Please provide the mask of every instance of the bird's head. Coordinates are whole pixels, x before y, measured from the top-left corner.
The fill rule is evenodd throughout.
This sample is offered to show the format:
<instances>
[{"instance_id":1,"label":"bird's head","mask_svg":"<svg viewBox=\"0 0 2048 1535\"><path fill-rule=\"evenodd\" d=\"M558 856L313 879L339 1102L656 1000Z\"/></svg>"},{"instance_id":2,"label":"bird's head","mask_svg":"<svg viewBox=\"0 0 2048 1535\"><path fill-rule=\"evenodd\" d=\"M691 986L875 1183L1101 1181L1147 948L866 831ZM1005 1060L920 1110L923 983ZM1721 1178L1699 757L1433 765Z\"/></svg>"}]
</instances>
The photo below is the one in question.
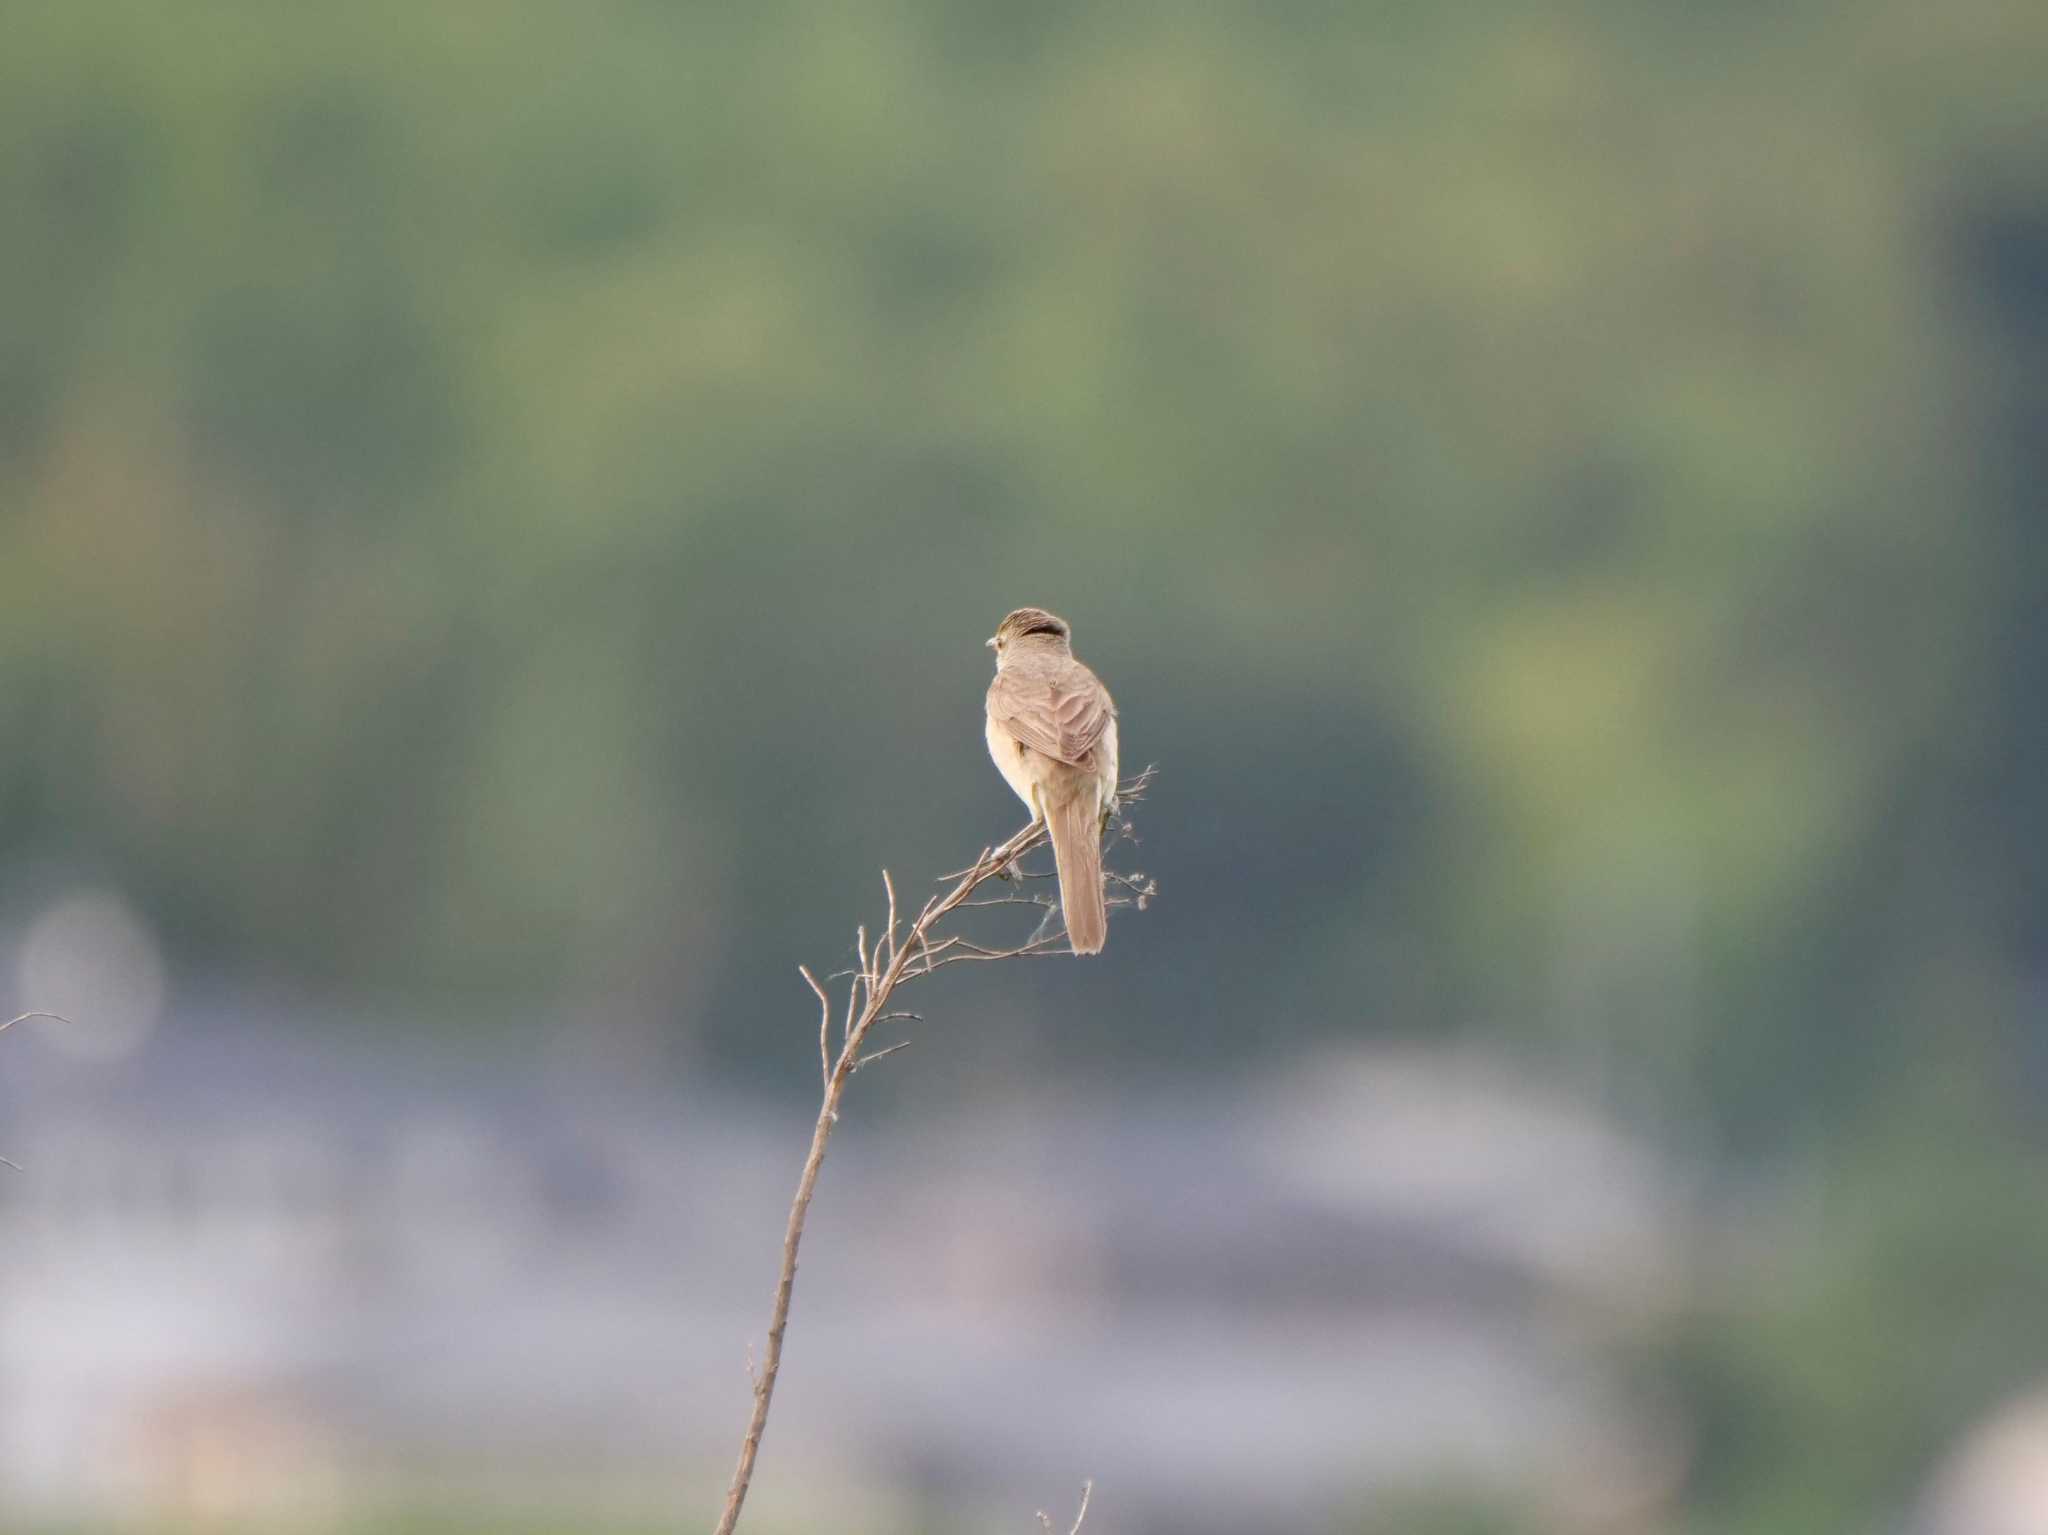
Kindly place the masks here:
<instances>
[{"instance_id":1,"label":"bird's head","mask_svg":"<svg viewBox=\"0 0 2048 1535\"><path fill-rule=\"evenodd\" d=\"M1070 641L1071 629L1065 620L1041 608L1025 607L1013 611L1004 618L986 644L995 651L999 666L1008 651L1016 645L1036 646L1043 645L1065 650Z\"/></svg>"}]
</instances>

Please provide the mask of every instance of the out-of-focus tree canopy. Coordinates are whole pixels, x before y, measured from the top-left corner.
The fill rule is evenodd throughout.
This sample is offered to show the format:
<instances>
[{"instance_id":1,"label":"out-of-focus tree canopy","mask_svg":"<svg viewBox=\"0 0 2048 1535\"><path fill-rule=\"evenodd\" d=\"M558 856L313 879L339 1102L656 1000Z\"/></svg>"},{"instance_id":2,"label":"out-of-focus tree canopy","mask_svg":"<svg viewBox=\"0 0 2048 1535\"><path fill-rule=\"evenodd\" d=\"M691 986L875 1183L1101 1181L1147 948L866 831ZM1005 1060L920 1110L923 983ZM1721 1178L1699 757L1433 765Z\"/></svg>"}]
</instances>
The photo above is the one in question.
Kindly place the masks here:
<instances>
[{"instance_id":1,"label":"out-of-focus tree canopy","mask_svg":"<svg viewBox=\"0 0 2048 1535\"><path fill-rule=\"evenodd\" d=\"M1694 1094L1727 1123L1778 1122L1912 1068L1929 1030L1980 1069L2017 1047L2003 999L2040 947L2039 639L2044 251L2039 12L2006 3L1783 6L1139 7L174 7L101 3L18 7L0 61L0 497L0 836L16 871L79 866L123 881L196 967L255 967L346 993L617 997L726 1060L803 1048L757 981L830 938L875 865L942 868L1012 818L977 739L984 633L1018 602L1060 608L1124 705L1127 756L1167 764L1146 850L1172 899L1089 978L1087 1041L1229 1053L1291 1033L1487 1026L1576 1053L1632 1091Z\"/></svg>"}]
</instances>

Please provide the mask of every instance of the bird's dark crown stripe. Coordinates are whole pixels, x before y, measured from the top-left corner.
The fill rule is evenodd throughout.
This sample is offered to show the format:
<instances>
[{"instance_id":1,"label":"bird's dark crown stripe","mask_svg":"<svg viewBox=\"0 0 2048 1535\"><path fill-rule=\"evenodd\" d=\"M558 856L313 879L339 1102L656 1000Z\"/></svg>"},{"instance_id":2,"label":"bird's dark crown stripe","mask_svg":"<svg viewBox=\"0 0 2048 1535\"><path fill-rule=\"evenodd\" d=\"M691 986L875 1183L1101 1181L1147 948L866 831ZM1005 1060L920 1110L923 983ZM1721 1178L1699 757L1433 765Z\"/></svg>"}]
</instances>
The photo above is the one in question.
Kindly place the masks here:
<instances>
[{"instance_id":1,"label":"bird's dark crown stripe","mask_svg":"<svg viewBox=\"0 0 2048 1535\"><path fill-rule=\"evenodd\" d=\"M1064 626L1056 621L1048 621L1035 624L1021 632L1025 635L1038 634L1050 634L1056 636L1066 633Z\"/></svg>"}]
</instances>

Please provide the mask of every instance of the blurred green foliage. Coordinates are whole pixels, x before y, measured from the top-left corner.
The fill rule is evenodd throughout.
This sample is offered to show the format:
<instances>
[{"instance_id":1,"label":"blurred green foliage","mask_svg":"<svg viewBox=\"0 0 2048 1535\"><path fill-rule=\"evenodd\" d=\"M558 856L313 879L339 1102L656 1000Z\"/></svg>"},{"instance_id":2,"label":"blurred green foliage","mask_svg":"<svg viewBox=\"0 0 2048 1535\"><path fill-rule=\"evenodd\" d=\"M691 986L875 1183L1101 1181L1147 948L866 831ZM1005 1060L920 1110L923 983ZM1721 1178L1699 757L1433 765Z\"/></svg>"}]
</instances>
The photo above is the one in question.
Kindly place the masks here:
<instances>
[{"instance_id":1,"label":"blurred green foliage","mask_svg":"<svg viewBox=\"0 0 2048 1535\"><path fill-rule=\"evenodd\" d=\"M1945 1190L2007 1191L1958 1241L1999 1306L2048 1261L2017 1195L2043 1105L2048 747L2041 722L2048 414L2048 160L2039 117L2048 11L2003 0L1698 6L946 5L176 7L95 0L13 8L0 85L0 874L25 890L56 868L121 882L197 973L258 970L351 998L436 998L443 1017L590 1005L682 1057L799 1081L807 1001L778 978L833 945L884 860L906 879L954 865L1015 818L979 744L980 638L1016 603L1059 608L1123 704L1126 758L1167 768L1141 826L1168 900L1086 973L1029 976L1063 1049L1223 1062L1310 1034L1485 1032L1565 1064L1630 1114L1738 1157L1806 1153L1893 1211L1844 1221L1827 1270L1758 1332L1709 1332L1691 1351L1703 1395L1790 1367L1834 1372L1789 1408L1788 1433L1917 1435L1940 1404L1899 1399L1926 1360L1864 1358L1846 1338L1878 1328L1937 1352L1951 1293L1913 1268L1968 1216ZM1931 1075L1965 1103L1927 1134L1981 1149L1861 1160L1912 1083ZM1710 1434L1701 1486L1766 1487L1769 1460ZM1867 1506L1861 1484L1812 1493L1827 1520Z\"/></svg>"},{"instance_id":2,"label":"blurred green foliage","mask_svg":"<svg viewBox=\"0 0 2048 1535\"><path fill-rule=\"evenodd\" d=\"M2048 1294L2048 1222L2042 1219L2041 1190L2048 1185L2048 1148L1984 1129L1956 1104L1898 1103L1870 1129L1842 1137L1799 1198L1785 1203L1747 1233L1746 1247L1701 1289L1714 1298L1656 1342L1654 1379L1679 1389L1695 1436L1692 1502L1701 1535L1759 1535L1868 1525L1875 1511L1909 1509L1935 1469L1937 1455L1980 1422L1988 1405L2036 1388L2048 1366L2048 1341L2040 1326L2042 1297Z\"/></svg>"}]
</instances>

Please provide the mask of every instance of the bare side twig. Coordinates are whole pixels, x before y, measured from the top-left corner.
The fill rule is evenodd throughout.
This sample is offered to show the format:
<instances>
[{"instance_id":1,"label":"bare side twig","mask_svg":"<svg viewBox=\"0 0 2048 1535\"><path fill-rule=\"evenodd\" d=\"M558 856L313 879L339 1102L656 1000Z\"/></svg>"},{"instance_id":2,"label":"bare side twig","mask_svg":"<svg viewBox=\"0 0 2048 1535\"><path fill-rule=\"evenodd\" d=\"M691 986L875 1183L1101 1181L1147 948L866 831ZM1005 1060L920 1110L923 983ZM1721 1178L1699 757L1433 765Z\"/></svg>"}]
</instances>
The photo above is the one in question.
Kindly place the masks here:
<instances>
[{"instance_id":1,"label":"bare side twig","mask_svg":"<svg viewBox=\"0 0 2048 1535\"><path fill-rule=\"evenodd\" d=\"M29 1011L0 1022L0 1033L29 1019L36 1018L47 1019L68 1025L70 1020L54 1013L38 1011Z\"/></svg>"},{"instance_id":2,"label":"bare side twig","mask_svg":"<svg viewBox=\"0 0 2048 1535\"><path fill-rule=\"evenodd\" d=\"M1079 1535L1086 1516L1090 1497L1092 1493L1093 1480L1084 1481L1077 1513L1067 1535ZM1041 1509L1037 1514L1043 1535L1056 1535L1055 1528L1049 1515Z\"/></svg>"},{"instance_id":3,"label":"bare side twig","mask_svg":"<svg viewBox=\"0 0 2048 1535\"><path fill-rule=\"evenodd\" d=\"M889 1010L897 987L953 963L1071 954L1063 933L1048 933L1045 924L1021 944L1002 949L974 943L957 934L937 936L937 925L972 901L976 891L991 879L1009 876L1016 861L1045 843L1047 834L1043 822L1035 821L998 846L985 849L972 865L941 878L955 882L942 894L928 897L900 937L896 890L887 870L882 876L888 901L888 926L871 943L864 925L856 938L858 968L851 973L840 1050L830 1063L831 997L806 967L799 970L821 1004L820 1043L823 1095L808 1152L787 1221L765 1348L753 1384L751 1411L715 1535L732 1535L748 1492L779 1371L805 1221L846 1086L858 1070L904 1047L901 1043L867 1053L864 1048L870 1030L879 1022L915 1016ZM1111 876L1110 885L1129 894L1111 897L1111 904L1146 905L1157 888L1141 874ZM1156 772L1151 767L1118 788L1123 803L1141 801Z\"/></svg>"},{"instance_id":4,"label":"bare side twig","mask_svg":"<svg viewBox=\"0 0 2048 1535\"><path fill-rule=\"evenodd\" d=\"M53 1013L38 1011L29 1011L0 1022L0 1032L4 1032L17 1024L32 1018L42 1018L68 1024L70 1020ZM16 1171L21 1171L20 1165L5 1157L0 1155L0 1164Z\"/></svg>"}]
</instances>

